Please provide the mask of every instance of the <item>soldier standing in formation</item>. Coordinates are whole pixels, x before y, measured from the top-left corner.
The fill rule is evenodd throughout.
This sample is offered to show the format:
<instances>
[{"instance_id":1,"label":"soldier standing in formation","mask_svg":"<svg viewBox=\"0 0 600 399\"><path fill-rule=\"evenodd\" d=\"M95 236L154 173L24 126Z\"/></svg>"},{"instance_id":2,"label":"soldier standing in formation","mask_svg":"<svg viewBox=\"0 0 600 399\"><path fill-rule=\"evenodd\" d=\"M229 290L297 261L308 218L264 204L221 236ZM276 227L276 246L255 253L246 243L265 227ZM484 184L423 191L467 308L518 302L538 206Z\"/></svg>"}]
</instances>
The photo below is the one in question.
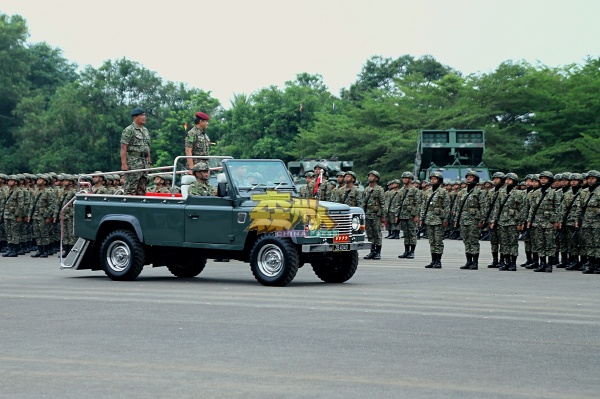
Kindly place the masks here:
<instances>
[{"instance_id":1,"label":"soldier standing in formation","mask_svg":"<svg viewBox=\"0 0 600 399\"><path fill-rule=\"evenodd\" d=\"M16 257L17 255L19 241L18 230L19 226L23 221L24 212L23 205L23 195L22 191L18 186L18 179L16 175L10 175L8 178L8 188L5 193L3 216L5 230L7 239L8 251L1 256L6 257Z\"/></svg>"},{"instance_id":2,"label":"soldier standing in formation","mask_svg":"<svg viewBox=\"0 0 600 399\"><path fill-rule=\"evenodd\" d=\"M399 239L400 231L396 220L396 216L398 204L398 190L400 182L396 179L388 182L388 190L384 194L384 214L386 217L386 223L388 227L389 235L385 238L395 239Z\"/></svg>"},{"instance_id":3,"label":"soldier standing in formation","mask_svg":"<svg viewBox=\"0 0 600 399\"><path fill-rule=\"evenodd\" d=\"M317 163L314 167L314 173L315 179L307 184L306 188L306 192L307 198L316 198L323 201L332 201L332 186L328 183L327 178L327 167L321 163Z\"/></svg>"},{"instance_id":4,"label":"soldier standing in formation","mask_svg":"<svg viewBox=\"0 0 600 399\"><path fill-rule=\"evenodd\" d=\"M505 260L504 265L498 269L502 271L517 271L516 260L518 256L518 236L525 218L523 211L525 203L525 193L517 189L518 177L515 173L506 173L505 186L500 190L497 202L491 214L491 220L490 229L498 231L499 247L500 256Z\"/></svg>"},{"instance_id":5,"label":"soldier standing in formation","mask_svg":"<svg viewBox=\"0 0 600 399\"><path fill-rule=\"evenodd\" d=\"M309 184L313 181L314 177L314 172L310 171L307 171L304 176L305 177L306 185L302 186L299 192L299 196L302 198L310 198L310 196L308 192L308 188Z\"/></svg>"},{"instance_id":6,"label":"soldier standing in formation","mask_svg":"<svg viewBox=\"0 0 600 399\"><path fill-rule=\"evenodd\" d=\"M585 274L592 274L590 273L600 274L600 191L598 188L600 176L600 172L596 170L590 170L587 175L587 191L584 198L581 201L581 206L577 213L577 227L581 227L583 241L587 257L583 272Z\"/></svg>"},{"instance_id":7,"label":"soldier standing in formation","mask_svg":"<svg viewBox=\"0 0 600 399\"><path fill-rule=\"evenodd\" d=\"M454 227L460 229L460 234L464 243L467 263L459 269L478 270L478 262L480 251L480 245L479 241L480 235L480 230L483 226L486 209L486 194L477 187L479 180L479 175L474 171L468 171L465 176L466 180L466 186L456 195L454 209Z\"/></svg>"},{"instance_id":8,"label":"soldier standing in formation","mask_svg":"<svg viewBox=\"0 0 600 399\"><path fill-rule=\"evenodd\" d=\"M121 165L121 169L125 171L151 168L150 135L148 130L144 126L146 122L146 117L145 110L141 108L135 108L130 112L133 122L123 130L121 138L121 149L120 153ZM126 195L145 195L148 182L147 172L135 172L125 174L124 191Z\"/></svg>"},{"instance_id":9,"label":"soldier standing in formation","mask_svg":"<svg viewBox=\"0 0 600 399\"><path fill-rule=\"evenodd\" d=\"M494 208L498 200L499 192L504 184L505 174L501 172L497 172L492 175L493 188L488 191L487 215L484 221L484 227L488 226L491 221L490 214ZM498 256L499 252L499 242L497 230L490 229L490 239L492 258L492 263L487 268L498 268L504 265L504 263L499 262Z\"/></svg>"},{"instance_id":10,"label":"soldier standing in formation","mask_svg":"<svg viewBox=\"0 0 600 399\"><path fill-rule=\"evenodd\" d=\"M206 113L200 112L195 113L194 127L187 132L185 143L185 156L209 156L210 140L206 133L206 130L208 126L210 117ZM187 163L190 175L194 173L192 170L195 164L202 160L199 158L188 158Z\"/></svg>"},{"instance_id":11,"label":"soldier standing in formation","mask_svg":"<svg viewBox=\"0 0 600 399\"><path fill-rule=\"evenodd\" d=\"M562 219L562 227L567 237L567 252L569 255L569 262L565 268L568 270L579 270L580 266L586 261L582 243L581 231L578 227L578 212L581 202L582 186L582 174L578 173L571 173L569 179L571 189L564 194L564 206L565 212Z\"/></svg>"},{"instance_id":12,"label":"soldier standing in formation","mask_svg":"<svg viewBox=\"0 0 600 399\"><path fill-rule=\"evenodd\" d=\"M377 184L380 178L379 172L373 170L368 173L368 178L369 186L364 189L364 202L363 207L365 211L366 223L366 232L368 240L372 243L371 252L363 258L377 260L381 259L382 235L382 224L385 219L383 210L384 202L384 195L383 188Z\"/></svg>"},{"instance_id":13,"label":"soldier standing in formation","mask_svg":"<svg viewBox=\"0 0 600 399\"><path fill-rule=\"evenodd\" d=\"M398 201L397 205L394 209L396 209L395 220L399 227L403 231L405 252L397 257L401 258L414 259L414 255L417 241L417 224L419 219L419 215L421 200L421 192L412 182L414 175L410 172L403 172L401 176L403 187L399 190L398 197Z\"/></svg>"},{"instance_id":14,"label":"soldier standing in formation","mask_svg":"<svg viewBox=\"0 0 600 399\"><path fill-rule=\"evenodd\" d=\"M442 268L441 262L444 246L443 242L445 229L448 223L450 200L448 192L441 187L443 180L443 175L439 172L433 172L430 176L431 188L424 192L423 201L420 214L420 227L426 227L429 242L432 261L424 268Z\"/></svg>"},{"instance_id":15,"label":"soldier standing in formation","mask_svg":"<svg viewBox=\"0 0 600 399\"><path fill-rule=\"evenodd\" d=\"M355 184L357 176L353 171L346 172L344 177L345 185L339 202L348 205L352 207L357 207L362 205L362 199L363 197L357 186Z\"/></svg>"}]
</instances>

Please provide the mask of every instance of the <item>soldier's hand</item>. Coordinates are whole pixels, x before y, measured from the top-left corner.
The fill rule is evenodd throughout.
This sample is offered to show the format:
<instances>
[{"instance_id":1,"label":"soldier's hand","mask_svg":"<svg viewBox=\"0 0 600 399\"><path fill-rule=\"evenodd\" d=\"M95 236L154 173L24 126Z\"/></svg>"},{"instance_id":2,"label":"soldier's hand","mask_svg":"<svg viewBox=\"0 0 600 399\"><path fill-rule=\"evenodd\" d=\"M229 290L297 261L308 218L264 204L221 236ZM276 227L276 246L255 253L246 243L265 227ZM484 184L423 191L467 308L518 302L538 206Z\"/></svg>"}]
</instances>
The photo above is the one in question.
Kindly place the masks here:
<instances>
[{"instance_id":1,"label":"soldier's hand","mask_svg":"<svg viewBox=\"0 0 600 399\"><path fill-rule=\"evenodd\" d=\"M423 224L423 223L421 220L419 223L419 227L422 228Z\"/></svg>"},{"instance_id":2,"label":"soldier's hand","mask_svg":"<svg viewBox=\"0 0 600 399\"><path fill-rule=\"evenodd\" d=\"M575 228L579 228L579 223L577 222L575 222Z\"/></svg>"},{"instance_id":3,"label":"soldier's hand","mask_svg":"<svg viewBox=\"0 0 600 399\"><path fill-rule=\"evenodd\" d=\"M523 225L518 225L517 227L517 231L522 231L524 227Z\"/></svg>"},{"instance_id":4,"label":"soldier's hand","mask_svg":"<svg viewBox=\"0 0 600 399\"><path fill-rule=\"evenodd\" d=\"M557 222L553 224L555 230L556 228L557 230L561 228L561 224L558 222Z\"/></svg>"},{"instance_id":5,"label":"soldier's hand","mask_svg":"<svg viewBox=\"0 0 600 399\"><path fill-rule=\"evenodd\" d=\"M458 224L456 221L454 224L454 228L457 228Z\"/></svg>"},{"instance_id":6,"label":"soldier's hand","mask_svg":"<svg viewBox=\"0 0 600 399\"><path fill-rule=\"evenodd\" d=\"M46 224L50 224L52 220L51 218L46 218L45 221Z\"/></svg>"},{"instance_id":7,"label":"soldier's hand","mask_svg":"<svg viewBox=\"0 0 600 399\"><path fill-rule=\"evenodd\" d=\"M481 229L483 228L483 222L479 222L478 224L478 228Z\"/></svg>"},{"instance_id":8,"label":"soldier's hand","mask_svg":"<svg viewBox=\"0 0 600 399\"><path fill-rule=\"evenodd\" d=\"M394 220L396 221L393 223L397 224L399 220L397 216Z\"/></svg>"},{"instance_id":9,"label":"soldier's hand","mask_svg":"<svg viewBox=\"0 0 600 399\"><path fill-rule=\"evenodd\" d=\"M17 217L16 221L19 223L21 223L23 219L21 218L23 217Z\"/></svg>"},{"instance_id":10,"label":"soldier's hand","mask_svg":"<svg viewBox=\"0 0 600 399\"><path fill-rule=\"evenodd\" d=\"M527 224L527 228L528 230L531 226L531 222L528 222Z\"/></svg>"},{"instance_id":11,"label":"soldier's hand","mask_svg":"<svg viewBox=\"0 0 600 399\"><path fill-rule=\"evenodd\" d=\"M413 219L413 220L416 224L419 220L418 216L415 216Z\"/></svg>"},{"instance_id":12,"label":"soldier's hand","mask_svg":"<svg viewBox=\"0 0 600 399\"><path fill-rule=\"evenodd\" d=\"M121 168L124 172L125 171L129 170L128 166L126 164L122 164Z\"/></svg>"},{"instance_id":13,"label":"soldier's hand","mask_svg":"<svg viewBox=\"0 0 600 399\"><path fill-rule=\"evenodd\" d=\"M446 221L442 222L442 226L445 227L449 226L448 225L448 223L449 222Z\"/></svg>"},{"instance_id":14,"label":"soldier's hand","mask_svg":"<svg viewBox=\"0 0 600 399\"><path fill-rule=\"evenodd\" d=\"M57 218L53 218L52 222L55 223L57 222Z\"/></svg>"}]
</instances>

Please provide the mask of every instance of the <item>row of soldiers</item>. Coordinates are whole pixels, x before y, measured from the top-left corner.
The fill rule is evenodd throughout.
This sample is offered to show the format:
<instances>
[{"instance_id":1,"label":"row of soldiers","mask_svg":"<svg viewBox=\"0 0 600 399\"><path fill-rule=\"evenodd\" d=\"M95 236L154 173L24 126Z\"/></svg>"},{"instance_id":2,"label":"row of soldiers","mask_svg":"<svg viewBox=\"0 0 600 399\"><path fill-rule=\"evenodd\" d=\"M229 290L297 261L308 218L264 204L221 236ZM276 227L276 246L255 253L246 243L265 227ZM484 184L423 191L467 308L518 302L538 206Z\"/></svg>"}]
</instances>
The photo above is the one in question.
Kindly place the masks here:
<instances>
[{"instance_id":1,"label":"row of soldiers","mask_svg":"<svg viewBox=\"0 0 600 399\"><path fill-rule=\"evenodd\" d=\"M489 235L493 262L487 267L507 271L517 271L518 237L523 237L526 259L520 266L539 272L552 272L554 267L600 274L600 203L596 189L600 172L593 170L586 173L563 173L555 175L548 171L528 175L522 183L515 173L495 172L489 184L482 184L476 171L466 172L464 183L444 187L442 174L434 171L426 185L416 181L412 173L404 172L399 179L389 181L386 193L378 184L380 174L375 170L368 172L368 186L361 193L356 184L356 174L350 171L337 173L337 186L327 181L326 166L318 163L313 171L306 174L307 185L300 190L300 197L332 201L365 208L367 237L372 243L372 250L364 259L381 259L381 227L385 220L390 230L389 238L397 238L401 229L404 233L404 252L399 258L414 259L418 230L426 230L430 245L431 261L425 268L442 268L443 240L449 228L459 231L465 246L466 263L461 270L479 270L480 239L484 231Z\"/></svg>"},{"instance_id":2,"label":"row of soldiers","mask_svg":"<svg viewBox=\"0 0 600 399\"><path fill-rule=\"evenodd\" d=\"M0 251L4 253L2 257L14 257L35 251L32 257L47 257L58 252L60 240L60 214L62 207L75 196L77 176L52 173L34 175L27 173L12 175L0 174ZM74 243L72 206L69 211L65 212L64 248L67 253Z\"/></svg>"}]
</instances>

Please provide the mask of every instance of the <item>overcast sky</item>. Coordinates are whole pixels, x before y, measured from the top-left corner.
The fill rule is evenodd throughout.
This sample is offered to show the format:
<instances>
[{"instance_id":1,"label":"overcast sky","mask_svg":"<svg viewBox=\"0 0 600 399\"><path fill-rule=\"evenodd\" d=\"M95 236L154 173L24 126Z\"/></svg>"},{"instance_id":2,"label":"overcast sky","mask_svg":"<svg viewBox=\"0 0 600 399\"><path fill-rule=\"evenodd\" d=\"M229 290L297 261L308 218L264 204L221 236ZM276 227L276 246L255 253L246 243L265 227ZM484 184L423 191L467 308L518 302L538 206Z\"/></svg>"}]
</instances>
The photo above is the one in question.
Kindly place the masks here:
<instances>
[{"instance_id":1,"label":"overcast sky","mask_svg":"<svg viewBox=\"0 0 600 399\"><path fill-rule=\"evenodd\" d=\"M338 95L340 89L351 85L367 59L374 55L396 58L407 53L417 57L429 54L441 62L466 74L492 71L504 60L520 60L552 66L583 62L587 56L600 57L600 0L336 0L220 0L216 1L190 0L150 1L126 0L0 0L0 12L10 15L19 14L28 21L31 43L44 41L63 50L66 58L82 67L88 65L99 67L104 61L125 57L141 64L165 79L180 82L209 91L227 108L234 93L251 93L270 84L282 87L285 81L294 80L297 73L321 74L332 93Z\"/></svg>"}]
</instances>

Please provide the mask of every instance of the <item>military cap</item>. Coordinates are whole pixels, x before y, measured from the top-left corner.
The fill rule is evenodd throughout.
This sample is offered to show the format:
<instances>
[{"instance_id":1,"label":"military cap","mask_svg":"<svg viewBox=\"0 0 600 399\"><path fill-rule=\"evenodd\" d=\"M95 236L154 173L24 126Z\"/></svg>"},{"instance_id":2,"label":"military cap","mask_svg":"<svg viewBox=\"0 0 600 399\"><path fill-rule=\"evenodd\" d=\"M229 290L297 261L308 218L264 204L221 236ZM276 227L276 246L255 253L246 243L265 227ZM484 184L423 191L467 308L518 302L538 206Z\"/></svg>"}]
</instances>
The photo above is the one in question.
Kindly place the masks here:
<instances>
[{"instance_id":1,"label":"military cap","mask_svg":"<svg viewBox=\"0 0 600 399\"><path fill-rule=\"evenodd\" d=\"M571 173L569 172L563 172L562 175L562 179L565 180L569 180L570 176Z\"/></svg>"},{"instance_id":2,"label":"military cap","mask_svg":"<svg viewBox=\"0 0 600 399\"><path fill-rule=\"evenodd\" d=\"M430 174L430 180L433 177L435 177L439 179L443 179L443 176L441 172L439 172L435 171Z\"/></svg>"},{"instance_id":3,"label":"military cap","mask_svg":"<svg viewBox=\"0 0 600 399\"><path fill-rule=\"evenodd\" d=\"M65 176L64 180L72 181L74 182L78 180L78 177L75 175L69 174L65 174Z\"/></svg>"},{"instance_id":4,"label":"military cap","mask_svg":"<svg viewBox=\"0 0 600 399\"><path fill-rule=\"evenodd\" d=\"M46 174L52 178L57 178L57 174L54 172L50 172Z\"/></svg>"},{"instance_id":5,"label":"military cap","mask_svg":"<svg viewBox=\"0 0 600 399\"><path fill-rule=\"evenodd\" d=\"M401 179L396 179L392 180L392 183L398 184L398 185L402 184L400 180Z\"/></svg>"},{"instance_id":6,"label":"military cap","mask_svg":"<svg viewBox=\"0 0 600 399\"><path fill-rule=\"evenodd\" d=\"M211 118L205 113L201 112L197 112L196 114L195 112L195 117L200 118L200 119L208 121Z\"/></svg>"},{"instance_id":7,"label":"military cap","mask_svg":"<svg viewBox=\"0 0 600 399\"><path fill-rule=\"evenodd\" d=\"M376 179L380 179L380 175L378 171L374 170L372 170L368 172L368 175L372 175L371 174L375 176L376 177L378 178Z\"/></svg>"},{"instance_id":8,"label":"military cap","mask_svg":"<svg viewBox=\"0 0 600 399\"><path fill-rule=\"evenodd\" d=\"M595 170L591 170L587 172L588 178L591 177L600 178L600 171Z\"/></svg>"},{"instance_id":9,"label":"military cap","mask_svg":"<svg viewBox=\"0 0 600 399\"><path fill-rule=\"evenodd\" d=\"M562 173L559 173L554 175L554 180L562 180L563 178L563 177Z\"/></svg>"},{"instance_id":10,"label":"military cap","mask_svg":"<svg viewBox=\"0 0 600 399\"><path fill-rule=\"evenodd\" d=\"M533 178L533 174L529 174L527 175L526 175L525 179L527 180L531 180Z\"/></svg>"},{"instance_id":11,"label":"military cap","mask_svg":"<svg viewBox=\"0 0 600 399\"><path fill-rule=\"evenodd\" d=\"M209 169L208 164L205 162L199 162L195 164L192 170L193 172L202 171L208 171Z\"/></svg>"},{"instance_id":12,"label":"military cap","mask_svg":"<svg viewBox=\"0 0 600 399\"><path fill-rule=\"evenodd\" d=\"M144 109L140 107L135 107L137 108L132 109L130 113L130 116L135 116L140 115L145 113L145 111Z\"/></svg>"},{"instance_id":13,"label":"military cap","mask_svg":"<svg viewBox=\"0 0 600 399\"><path fill-rule=\"evenodd\" d=\"M345 172L345 175L350 175L356 180L357 178L356 174L352 171L349 171Z\"/></svg>"},{"instance_id":14,"label":"military cap","mask_svg":"<svg viewBox=\"0 0 600 399\"><path fill-rule=\"evenodd\" d=\"M588 175L588 173L586 172L584 172L580 175L582 175L582 179L587 179Z\"/></svg>"},{"instance_id":15,"label":"military cap","mask_svg":"<svg viewBox=\"0 0 600 399\"><path fill-rule=\"evenodd\" d=\"M340 171L335 175L339 177L340 176L345 176L345 173L341 171Z\"/></svg>"},{"instance_id":16,"label":"military cap","mask_svg":"<svg viewBox=\"0 0 600 399\"><path fill-rule=\"evenodd\" d=\"M532 180L537 181L541 180L540 179L540 175L538 174L533 174L532 176Z\"/></svg>"},{"instance_id":17,"label":"military cap","mask_svg":"<svg viewBox=\"0 0 600 399\"><path fill-rule=\"evenodd\" d=\"M18 177L17 176L13 174L14 175L9 175L7 180L11 180L18 181Z\"/></svg>"},{"instance_id":18,"label":"military cap","mask_svg":"<svg viewBox=\"0 0 600 399\"><path fill-rule=\"evenodd\" d=\"M165 181L170 181L171 183L173 179L172 174L169 173L165 175Z\"/></svg>"},{"instance_id":19,"label":"military cap","mask_svg":"<svg viewBox=\"0 0 600 399\"><path fill-rule=\"evenodd\" d=\"M414 179L414 175L410 172L407 171L402 173L401 178L407 178Z\"/></svg>"},{"instance_id":20,"label":"military cap","mask_svg":"<svg viewBox=\"0 0 600 399\"><path fill-rule=\"evenodd\" d=\"M418 180L414 180L413 183L416 183L421 184L421 181L417 179Z\"/></svg>"},{"instance_id":21,"label":"military cap","mask_svg":"<svg viewBox=\"0 0 600 399\"><path fill-rule=\"evenodd\" d=\"M521 181L517 184L520 186L526 185L526 182L525 181Z\"/></svg>"},{"instance_id":22,"label":"military cap","mask_svg":"<svg viewBox=\"0 0 600 399\"><path fill-rule=\"evenodd\" d=\"M0 173L0 179L8 180L8 175L4 174L5 173Z\"/></svg>"},{"instance_id":23,"label":"military cap","mask_svg":"<svg viewBox=\"0 0 600 399\"><path fill-rule=\"evenodd\" d=\"M540 179L542 177L546 177L550 179L552 179L554 178L554 174L552 172L548 171L544 171L539 174Z\"/></svg>"},{"instance_id":24,"label":"military cap","mask_svg":"<svg viewBox=\"0 0 600 399\"><path fill-rule=\"evenodd\" d=\"M163 181L167 180L165 179L165 175L160 174L158 175L153 176L156 178L157 177L163 180Z\"/></svg>"},{"instance_id":25,"label":"military cap","mask_svg":"<svg viewBox=\"0 0 600 399\"><path fill-rule=\"evenodd\" d=\"M317 163L316 163L313 169L313 170L317 168L320 168L324 170L325 171L327 171L328 168L327 167L324 163L319 162Z\"/></svg>"},{"instance_id":26,"label":"military cap","mask_svg":"<svg viewBox=\"0 0 600 399\"><path fill-rule=\"evenodd\" d=\"M391 180L387 182L386 186L391 186L389 185L393 184L393 180Z\"/></svg>"},{"instance_id":27,"label":"military cap","mask_svg":"<svg viewBox=\"0 0 600 399\"><path fill-rule=\"evenodd\" d=\"M570 180L577 180L581 181L583 178L582 179L582 174L578 173L571 173L569 179Z\"/></svg>"},{"instance_id":28,"label":"military cap","mask_svg":"<svg viewBox=\"0 0 600 399\"><path fill-rule=\"evenodd\" d=\"M492 179L497 178L504 179L506 177L504 173L499 171L497 172L496 172L492 175Z\"/></svg>"},{"instance_id":29,"label":"military cap","mask_svg":"<svg viewBox=\"0 0 600 399\"><path fill-rule=\"evenodd\" d=\"M310 171L307 172L303 175L306 177L313 177L315 176L314 172Z\"/></svg>"},{"instance_id":30,"label":"military cap","mask_svg":"<svg viewBox=\"0 0 600 399\"><path fill-rule=\"evenodd\" d=\"M24 175L22 174L18 174L16 175L19 180L24 180L26 179Z\"/></svg>"},{"instance_id":31,"label":"military cap","mask_svg":"<svg viewBox=\"0 0 600 399\"><path fill-rule=\"evenodd\" d=\"M514 173L510 172L511 173L507 173L506 176L507 179L511 179L516 183L517 183L519 179L518 177L519 176Z\"/></svg>"}]
</instances>

